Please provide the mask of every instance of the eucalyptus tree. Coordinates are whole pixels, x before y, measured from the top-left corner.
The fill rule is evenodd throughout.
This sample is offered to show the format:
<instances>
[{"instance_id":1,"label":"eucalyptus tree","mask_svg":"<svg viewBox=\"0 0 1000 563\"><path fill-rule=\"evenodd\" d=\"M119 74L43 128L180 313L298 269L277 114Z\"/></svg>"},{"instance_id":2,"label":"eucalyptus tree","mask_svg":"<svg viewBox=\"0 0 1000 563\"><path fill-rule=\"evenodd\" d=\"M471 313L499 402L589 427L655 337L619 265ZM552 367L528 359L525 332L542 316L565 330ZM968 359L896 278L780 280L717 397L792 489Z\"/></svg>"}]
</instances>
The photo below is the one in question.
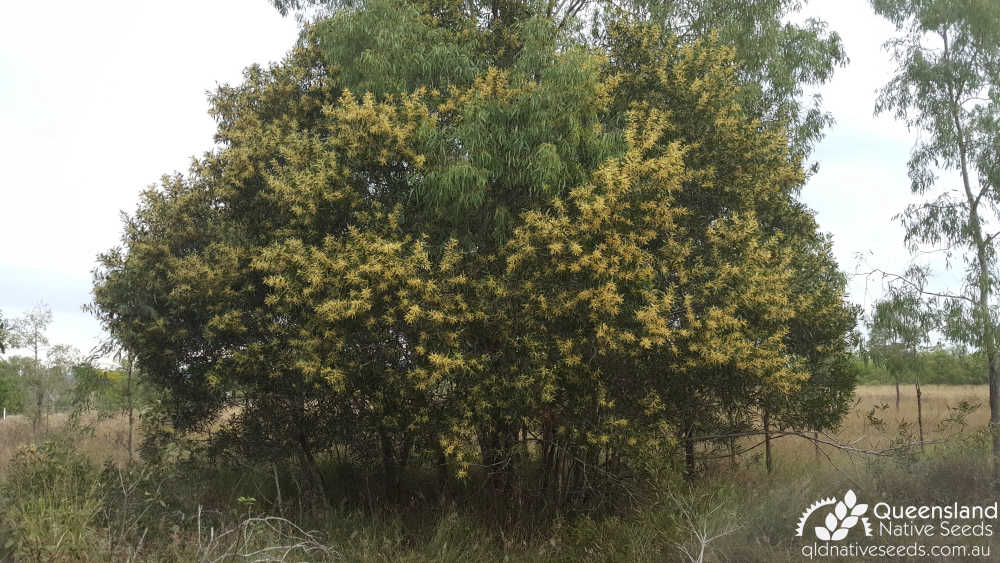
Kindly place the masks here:
<instances>
[{"instance_id":1,"label":"eucalyptus tree","mask_svg":"<svg viewBox=\"0 0 1000 563\"><path fill-rule=\"evenodd\" d=\"M25 382L31 398L34 403L29 409L32 413L34 419L45 422L45 428L48 432L50 415L61 406L68 406L67 396L72 384L73 369L80 361L80 353L76 348L68 345L54 345L47 350L46 359L34 376Z\"/></svg>"},{"instance_id":2,"label":"eucalyptus tree","mask_svg":"<svg viewBox=\"0 0 1000 563\"><path fill-rule=\"evenodd\" d=\"M3 317L2 311L0 311L0 354L6 353L6 348L9 342L10 336L11 338L10 331L11 328L8 322Z\"/></svg>"},{"instance_id":3,"label":"eucalyptus tree","mask_svg":"<svg viewBox=\"0 0 1000 563\"><path fill-rule=\"evenodd\" d=\"M870 324L870 351L873 361L878 365L884 366L894 377L896 389L896 408L899 408L900 397L899 388L900 378L905 371L913 375L916 396L919 436L921 444L924 440L922 410L922 397L919 354L930 344L932 333L937 326L938 316L921 293L922 286L904 285L893 290L888 297L876 303Z\"/></svg>"},{"instance_id":4,"label":"eucalyptus tree","mask_svg":"<svg viewBox=\"0 0 1000 563\"><path fill-rule=\"evenodd\" d=\"M45 333L52 320L52 313L46 304L39 303L15 321L13 331L12 341L16 347L30 350L33 358L36 363L40 362L40 355L49 345L49 341Z\"/></svg>"},{"instance_id":5,"label":"eucalyptus tree","mask_svg":"<svg viewBox=\"0 0 1000 563\"><path fill-rule=\"evenodd\" d=\"M887 43L897 65L897 73L880 92L875 111L892 113L910 128L923 133L907 163L912 192L930 198L928 202L910 205L901 215L908 245L915 250L922 245L940 246L959 254L966 264L964 284L960 291L925 295L942 307L946 336L984 351L989 379L994 483L1000 487L1000 383L996 303L997 266L996 261L997 211L1000 200L1000 151L1000 66L1000 4L987 0L872 0L876 13L892 21L900 35Z\"/></svg>"},{"instance_id":6,"label":"eucalyptus tree","mask_svg":"<svg viewBox=\"0 0 1000 563\"><path fill-rule=\"evenodd\" d=\"M899 388L900 378L904 372L910 372L917 378L918 354L929 345L932 333L937 327L939 319L921 292L922 285L899 284L890 288L889 296L875 303L869 325L869 355L875 364L885 368L893 375L896 389L896 407L899 408L900 397ZM921 279L915 270L911 270L910 278Z\"/></svg>"},{"instance_id":7,"label":"eucalyptus tree","mask_svg":"<svg viewBox=\"0 0 1000 563\"><path fill-rule=\"evenodd\" d=\"M98 420L125 415L127 422L127 433L124 440L129 462L134 459L134 435L137 421L136 414L140 414L155 402L156 396L137 365L134 356L121 348L114 340L108 340L98 347L97 353L86 360L76 362L71 366L72 376L72 387L68 389L70 398L68 402L72 408L71 417L78 422L83 415L95 412ZM95 356L111 356L116 364L112 369L106 369L94 364Z\"/></svg>"},{"instance_id":8,"label":"eucalyptus tree","mask_svg":"<svg viewBox=\"0 0 1000 563\"><path fill-rule=\"evenodd\" d=\"M49 347L49 341L45 333L52 320L52 312L46 305L39 303L15 321L11 343L15 347L31 350L33 362L30 369L26 371L25 376L26 388L33 389L30 396L33 428L36 432L44 414L45 385L48 380L46 369L39 355Z\"/></svg>"}]
</instances>

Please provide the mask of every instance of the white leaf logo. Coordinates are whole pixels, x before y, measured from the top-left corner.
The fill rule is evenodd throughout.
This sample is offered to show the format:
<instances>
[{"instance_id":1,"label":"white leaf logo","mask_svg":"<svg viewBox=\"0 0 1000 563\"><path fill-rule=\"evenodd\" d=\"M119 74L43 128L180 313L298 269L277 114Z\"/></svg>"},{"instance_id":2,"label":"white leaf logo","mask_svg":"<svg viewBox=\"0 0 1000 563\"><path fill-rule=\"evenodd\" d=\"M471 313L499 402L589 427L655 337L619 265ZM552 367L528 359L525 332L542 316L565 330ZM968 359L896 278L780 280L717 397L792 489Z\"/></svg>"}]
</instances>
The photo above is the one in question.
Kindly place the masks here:
<instances>
[{"instance_id":1,"label":"white leaf logo","mask_svg":"<svg viewBox=\"0 0 1000 563\"><path fill-rule=\"evenodd\" d=\"M832 532L838 528L839 520L835 517L834 513L830 513L826 515L825 524L826 528Z\"/></svg>"},{"instance_id":2,"label":"white leaf logo","mask_svg":"<svg viewBox=\"0 0 1000 563\"><path fill-rule=\"evenodd\" d=\"M870 527L867 520L863 516L867 511L869 505L858 503L854 490L848 490L845 494L843 500L838 502L835 498L823 499L812 505L804 512L797 529L796 536L802 536L804 525L812 513L823 506L833 506L833 510L827 513L823 522L823 526L815 526L814 531L817 538L823 541L839 541L846 538L850 530L856 526L859 521L864 521L864 531L867 536L871 535Z\"/></svg>"},{"instance_id":3,"label":"white leaf logo","mask_svg":"<svg viewBox=\"0 0 1000 563\"><path fill-rule=\"evenodd\" d=\"M847 508L843 502L838 502L835 508L835 512L837 519L841 520L844 519L847 513Z\"/></svg>"}]
</instances>

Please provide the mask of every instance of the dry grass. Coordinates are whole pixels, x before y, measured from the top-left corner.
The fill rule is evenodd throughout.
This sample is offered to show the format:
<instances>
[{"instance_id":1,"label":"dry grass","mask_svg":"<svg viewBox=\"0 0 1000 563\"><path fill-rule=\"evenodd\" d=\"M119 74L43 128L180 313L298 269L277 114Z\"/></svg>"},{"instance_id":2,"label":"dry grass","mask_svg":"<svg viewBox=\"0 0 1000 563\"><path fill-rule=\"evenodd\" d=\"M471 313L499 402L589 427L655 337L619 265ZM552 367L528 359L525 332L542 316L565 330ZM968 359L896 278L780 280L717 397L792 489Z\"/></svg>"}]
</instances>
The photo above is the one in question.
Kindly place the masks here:
<instances>
[{"instance_id":1,"label":"dry grass","mask_svg":"<svg viewBox=\"0 0 1000 563\"><path fill-rule=\"evenodd\" d=\"M954 434L959 428L952 424L941 425L953 412L954 408L963 401L980 406L965 418L969 429L977 429L987 425L989 418L987 385L923 385L921 403L926 440L938 440ZM918 410L914 385L903 385L900 389L900 406L898 411L895 406L895 386L861 386L856 394L857 404L843 421L842 436L871 434L872 430L865 415L877 406L878 416L893 428L902 422L917 423Z\"/></svg>"},{"instance_id":2,"label":"dry grass","mask_svg":"<svg viewBox=\"0 0 1000 563\"><path fill-rule=\"evenodd\" d=\"M77 450L96 463L103 464L107 459L119 464L126 463L128 456L128 447L127 442L128 432L127 419L124 415L97 421L95 417L84 417L83 423L93 428L92 432L84 433L76 444ZM31 419L22 415L12 415L0 422L0 474L21 447L32 443L39 439L44 439L45 434L58 430L66 425L69 416L65 413L57 413L49 416L47 426L44 421L37 432L33 432ZM138 431L134 438L134 444L138 444L139 438Z\"/></svg>"},{"instance_id":3,"label":"dry grass","mask_svg":"<svg viewBox=\"0 0 1000 563\"><path fill-rule=\"evenodd\" d=\"M900 409L895 408L895 387L890 385L858 387L853 405L838 431L828 436L836 441L859 448L876 450L889 447L891 440L897 438L900 424L910 424L913 435L917 435L917 408L914 386L901 385ZM981 405L966 418L966 432L985 427L988 421L988 387L984 385L925 385L921 387L925 441L943 440L963 430L956 424L943 424L953 413L953 409L962 401ZM90 418L83 421L93 426L93 433L82 438L78 444L78 450L96 463L101 464L109 459L120 464L127 460L127 417L120 416L98 421ZM31 443L34 439L30 419L20 415L12 415L0 423L0 473L21 446ZM816 457L813 442L790 435L774 442L775 457L782 463L812 460ZM67 414L54 414L49 417L48 429L55 430L66 424ZM869 419L869 412L885 422L884 428L873 427ZM833 457L844 454L829 446L821 446L822 453ZM140 437L137 429L134 441L137 445ZM748 445L760 440L747 440Z\"/></svg>"},{"instance_id":4,"label":"dry grass","mask_svg":"<svg viewBox=\"0 0 1000 563\"><path fill-rule=\"evenodd\" d=\"M722 460L719 474L705 476L693 489L673 484L663 502L654 499L633 518L582 519L562 522L540 540L527 533L519 543L496 537L496 529L462 511L420 513L421 526L414 526L407 515L333 509L317 522L321 535L277 517L256 512L267 508L240 504L218 491L262 499L266 496L232 475L186 475L160 492L161 481L123 473L122 496L106 506L130 506L106 521L90 519L82 530L93 535L87 549L62 560L124 560L130 557L151 561L206 561L221 557L239 560L294 554L314 560L397 561L539 561L566 562L584 560L629 561L681 560L680 545L696 556L709 542L707 560L748 561L800 561L797 545L789 530L804 506L823 495L850 488L869 498L896 498L918 503L940 498L963 500L990 494L982 451L931 445L916 465L905 460L856 455L825 445L818 459L812 442L789 435L775 441L776 474L766 475L759 457L762 447L742 457L735 472ZM896 410L894 386L860 386L855 403L832 439L862 449L885 449L909 423L915 435L917 412L913 386L903 386L900 408ZM923 414L926 440L950 440L960 433L971 434L984 427L988 420L987 386L923 386ZM112 460L123 464L127 457L127 419L120 417L97 422L92 433L74 442L75 449L96 463ZM16 473L2 474L18 448L44 437L32 433L30 420L15 415L0 423L0 481ZM962 401L981 404L961 425L942 426ZM53 519L45 517L25 530L50 530ZM66 415L52 415L49 426L53 431L66 424ZM151 499L167 499L162 511L145 496L147 489L155 491ZM59 514L71 516L93 508L85 504ZM216 502L204 496L206 489L225 501ZM885 422L873 426L870 412ZM75 523L65 516L59 523Z\"/></svg>"},{"instance_id":5,"label":"dry grass","mask_svg":"<svg viewBox=\"0 0 1000 563\"><path fill-rule=\"evenodd\" d=\"M853 404L838 430L819 436L820 440L833 442L862 450L881 451L893 446L893 442L916 442L919 436L916 395L913 385L900 386L900 407L895 407L895 387L890 385L858 386ZM933 442L945 442L959 434L973 432L986 427L989 418L988 399L988 385L923 385L922 390L922 415L925 441L929 450L938 446ZM794 436L786 436L773 442L775 460L778 465L798 465L815 462L817 454L815 446L811 440ZM840 463L857 460L858 456L829 445L821 445L819 455L824 462ZM965 426L948 420L955 417L956 409L963 402L980 406L964 417ZM744 447L760 442L758 438L744 441ZM753 450L755 456L762 456L762 447ZM910 440L900 434L901 430L910 434Z\"/></svg>"},{"instance_id":6,"label":"dry grass","mask_svg":"<svg viewBox=\"0 0 1000 563\"><path fill-rule=\"evenodd\" d=\"M0 422L0 468L6 467L19 448L33 442L34 435L32 431L32 426L30 420L21 415L9 415L6 419Z\"/></svg>"}]
</instances>

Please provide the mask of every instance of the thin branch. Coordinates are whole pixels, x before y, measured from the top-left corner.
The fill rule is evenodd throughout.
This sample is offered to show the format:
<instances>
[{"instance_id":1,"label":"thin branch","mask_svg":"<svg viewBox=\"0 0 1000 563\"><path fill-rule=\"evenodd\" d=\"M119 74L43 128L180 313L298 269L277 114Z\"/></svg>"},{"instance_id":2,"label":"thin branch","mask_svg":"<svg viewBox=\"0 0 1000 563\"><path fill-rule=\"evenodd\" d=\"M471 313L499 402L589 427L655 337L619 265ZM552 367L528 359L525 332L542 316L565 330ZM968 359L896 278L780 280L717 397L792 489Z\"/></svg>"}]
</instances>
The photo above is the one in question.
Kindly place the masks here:
<instances>
[{"instance_id":1,"label":"thin branch","mask_svg":"<svg viewBox=\"0 0 1000 563\"><path fill-rule=\"evenodd\" d=\"M967 301L974 304L977 302L974 299L968 296L935 292L930 291L923 289L921 285L901 275L892 273L877 268L865 273L856 273L855 276L863 275L867 277L871 276L877 273L882 275L883 280L889 278L892 280L898 280L911 287L921 294L936 297L940 297L950 299L959 299Z\"/></svg>"},{"instance_id":2,"label":"thin branch","mask_svg":"<svg viewBox=\"0 0 1000 563\"><path fill-rule=\"evenodd\" d=\"M772 440L787 436L796 436L816 443L833 447L851 453L884 457L893 455L897 452L906 450L923 445L939 444L948 442L948 440L932 440L918 441L883 449L865 449L854 446L864 438L864 436L856 438L853 442L845 443L837 441L834 437L822 432L824 439L816 438L805 432L797 431L781 431L779 432L770 432ZM715 441L726 438L757 436L764 436L763 430L753 432L744 432L725 435L717 435L692 437L691 440L696 442ZM717 456L699 456L699 460L728 458L728 454ZM744 453L760 446L763 442L744 449Z\"/></svg>"}]
</instances>

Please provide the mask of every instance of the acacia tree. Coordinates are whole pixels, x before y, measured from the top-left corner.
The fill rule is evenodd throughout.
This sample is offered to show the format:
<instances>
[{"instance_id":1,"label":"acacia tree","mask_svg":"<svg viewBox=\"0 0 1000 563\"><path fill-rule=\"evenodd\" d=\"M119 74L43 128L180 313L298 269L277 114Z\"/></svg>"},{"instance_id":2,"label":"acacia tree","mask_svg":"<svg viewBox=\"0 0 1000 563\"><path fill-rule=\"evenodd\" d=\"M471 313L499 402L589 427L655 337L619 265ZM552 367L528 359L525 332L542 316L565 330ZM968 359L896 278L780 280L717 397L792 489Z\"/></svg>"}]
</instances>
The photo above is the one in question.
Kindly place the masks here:
<instances>
[{"instance_id":1,"label":"acacia tree","mask_svg":"<svg viewBox=\"0 0 1000 563\"><path fill-rule=\"evenodd\" d=\"M924 294L943 309L946 335L958 342L971 345L984 352L990 388L990 424L993 442L993 480L1000 487L1000 375L998 371L997 324L994 286L997 281L995 242L996 211L1000 202L997 188L1000 172L997 149L1000 145L998 59L1000 55L1000 7L994 2L976 0L957 2L942 0L872 0L876 12L890 20L902 35L888 42L899 70L880 93L876 112L891 112L910 127L928 134L914 149L908 165L913 193L932 197L930 202L909 206L901 216L908 245L915 250L919 245L943 246L960 254L967 266L964 288L954 294ZM957 173L959 190L945 189L937 174L942 170Z\"/></svg>"},{"instance_id":2,"label":"acacia tree","mask_svg":"<svg viewBox=\"0 0 1000 563\"><path fill-rule=\"evenodd\" d=\"M760 399L761 430L765 433L765 465L770 471L774 466L770 450L770 425L779 430L813 431L815 440L818 432L836 428L845 414L853 397L857 374L852 364L851 351L858 335L854 332L859 312L858 307L846 305L847 278L840 270L833 255L831 237L817 234L811 215L802 214L797 232L785 225L785 234L792 239L792 278L788 289L791 308L796 313L788 322L785 345L790 354L801 359L807 378L799 382L793 393L765 393ZM768 424L764 424L764 412L768 413ZM818 453L820 443L814 442Z\"/></svg>"},{"instance_id":3,"label":"acacia tree","mask_svg":"<svg viewBox=\"0 0 1000 563\"><path fill-rule=\"evenodd\" d=\"M518 42L515 24L535 16L545 18L561 29L568 31L579 29L575 38L595 45L606 46L615 23L625 18L656 26L663 32L689 42L715 34L720 42L734 50L737 77L740 83L739 102L747 113L772 126L784 127L796 158L806 158L833 118L821 108L821 95L815 94L810 104L803 101L804 87L826 83L837 67L848 62L838 33L829 31L825 22L812 18L800 23L789 21L807 2L800 0L675 0L667 2L643 0L553 0L538 2L527 0L468 0L461 2L432 1L415 2L442 22L473 21L495 38L482 40L495 51L506 50ZM317 8L335 13L364 5L361 0L271 0L282 15L292 12L304 13ZM418 51L410 51L411 69L428 68ZM393 48L406 50L413 43L395 42ZM367 56L387 61L380 53L368 52ZM369 43L363 40L354 44L361 46Z\"/></svg>"},{"instance_id":4,"label":"acacia tree","mask_svg":"<svg viewBox=\"0 0 1000 563\"><path fill-rule=\"evenodd\" d=\"M819 235L811 214L793 197L801 182L800 156L792 145L781 155L773 150L756 157L763 170L744 163L738 154L700 152L695 162L710 164L720 185L741 186L757 181L772 184L747 200L764 235L781 234L777 244L786 255L789 278L782 285L785 295L773 305L795 312L775 327L774 320L752 312L743 311L737 316L752 326L773 325L767 331L782 330L781 345L790 364L800 375L796 384L773 385L761 377L741 379L737 370L721 366L718 372L700 377L716 390L710 396L694 388L675 395L674 404L690 404L689 418L699 422L685 425L689 436L733 433L791 426L824 429L838 421L853 387L853 376L846 366L846 339L854 325L856 313L844 304L846 281L833 260L829 241ZM623 107L640 100L659 100L661 95L685 99L662 84L663 72L647 70L669 51L664 44L665 35L654 25L640 24L644 32L609 36L615 59L625 68L645 63L640 72L622 72ZM715 199L702 191L682 192L682 203L692 209L697 229L704 229L716 219L716 205L734 205L727 199ZM730 85L716 85L734 92L732 97L719 100L719 108L742 101L743 93L732 83L741 80L739 60L733 62L726 80ZM690 114L690 123L679 117L679 128L691 127L693 137L712 134L713 129L698 122L698 114ZM790 176L781 181L747 172L751 170L773 173L783 170ZM693 442L685 439L688 472L693 471ZM704 405L691 397L711 397ZM740 149L740 154L759 154L749 149ZM779 163L782 157L789 161L784 166ZM708 140L701 146L712 147Z\"/></svg>"},{"instance_id":5,"label":"acacia tree","mask_svg":"<svg viewBox=\"0 0 1000 563\"><path fill-rule=\"evenodd\" d=\"M609 1L598 0L584 3L597 9L595 33L605 37L605 29L625 13L631 18L660 27L663 31L689 41L715 34L721 44L733 49L736 76L741 85L737 100L747 114L771 126L783 128L790 142L791 154L798 159L807 157L833 118L821 109L821 96L815 95L808 102L803 99L804 87L826 83L837 67L848 62L838 33L829 31L825 22L812 18L796 24L790 21L806 2L798 0L675 0L666 2L645 0Z\"/></svg>"},{"instance_id":6,"label":"acacia tree","mask_svg":"<svg viewBox=\"0 0 1000 563\"><path fill-rule=\"evenodd\" d=\"M541 442L544 480L562 501L591 490L595 464L610 472L632 466L643 448L714 427L725 404L746 389L739 410L755 408L765 393L792 396L809 377L809 357L790 335L796 315L809 309L811 289L798 272L809 265L833 266L804 241L816 238L814 222L793 197L805 175L780 126L753 120L739 105L739 76L730 51L711 41L682 43L648 23L623 20L603 48L584 43L543 14L522 13L501 29L456 4L368 2L307 27L299 46L282 64L248 70L243 85L222 88L212 100L221 148L195 164L187 177L172 177L145 193L136 214L126 222L123 247L104 254L94 285L95 310L112 334L135 354L151 380L168 391L168 404L178 429L204 427L228 406L240 407L226 429L230 444L259 456L297 456L311 486L324 489L314 457L334 444L347 443L360 459L380 462L389 493L398 489L400 473L410 462L456 460L460 474L472 467L469 451L475 451L498 492L512 493L532 455L527 440ZM827 342L804 337L816 351L837 350L838 337ZM824 306L845 308L834 283Z\"/></svg>"}]
</instances>

